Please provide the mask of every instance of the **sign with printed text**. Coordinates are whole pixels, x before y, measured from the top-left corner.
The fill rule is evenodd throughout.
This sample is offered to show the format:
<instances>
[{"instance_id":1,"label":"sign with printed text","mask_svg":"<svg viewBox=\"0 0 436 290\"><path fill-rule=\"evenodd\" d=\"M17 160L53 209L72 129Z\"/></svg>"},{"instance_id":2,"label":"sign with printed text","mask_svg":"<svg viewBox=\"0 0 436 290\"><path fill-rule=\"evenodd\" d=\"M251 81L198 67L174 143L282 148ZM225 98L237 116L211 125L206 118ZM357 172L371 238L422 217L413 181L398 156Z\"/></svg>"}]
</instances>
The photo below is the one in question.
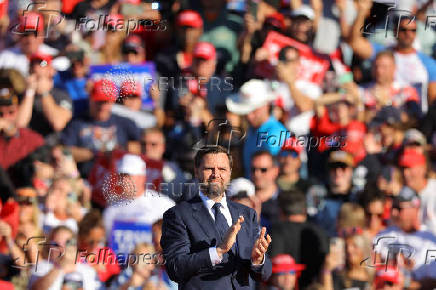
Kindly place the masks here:
<instances>
[{"instance_id":1,"label":"sign with printed text","mask_svg":"<svg viewBox=\"0 0 436 290\"><path fill-rule=\"evenodd\" d=\"M152 243L152 233L150 224L141 223L133 221L114 221L112 228L110 239L110 246L113 251L118 254L120 253L127 254L131 252L138 243L144 242L148 243Z\"/></svg>"},{"instance_id":2,"label":"sign with printed text","mask_svg":"<svg viewBox=\"0 0 436 290\"><path fill-rule=\"evenodd\" d=\"M117 65L94 65L90 67L90 78L93 80L108 79L114 82L119 89L121 85L124 81L136 81L140 83L142 87L142 109L149 110L153 110L153 102L149 93L149 90L152 83L156 78L156 73L155 66L153 62L148 62L144 64L136 65L125 63Z\"/></svg>"},{"instance_id":3,"label":"sign with printed text","mask_svg":"<svg viewBox=\"0 0 436 290\"><path fill-rule=\"evenodd\" d=\"M328 55L316 53L308 46L293 39L274 31L270 31L267 36L263 46L269 53L270 56L269 61L274 66L278 60L278 55L281 49L286 46L291 46L296 48L299 52L301 65L299 70L298 79L303 80L321 85L324 78L324 76L330 65L330 60Z\"/></svg>"}]
</instances>

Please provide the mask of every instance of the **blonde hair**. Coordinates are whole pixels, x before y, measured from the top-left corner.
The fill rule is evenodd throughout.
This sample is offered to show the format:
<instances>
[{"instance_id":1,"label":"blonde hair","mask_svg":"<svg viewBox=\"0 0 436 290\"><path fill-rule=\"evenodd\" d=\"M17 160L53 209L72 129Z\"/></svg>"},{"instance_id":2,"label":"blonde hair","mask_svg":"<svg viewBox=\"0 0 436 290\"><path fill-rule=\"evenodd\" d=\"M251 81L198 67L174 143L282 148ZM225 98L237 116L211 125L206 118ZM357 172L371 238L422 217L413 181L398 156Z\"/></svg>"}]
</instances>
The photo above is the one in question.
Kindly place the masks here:
<instances>
[{"instance_id":1,"label":"blonde hair","mask_svg":"<svg viewBox=\"0 0 436 290\"><path fill-rule=\"evenodd\" d=\"M364 209L359 205L354 203L346 202L341 206L340 211L338 215L337 225L337 229L340 230L346 228L356 227L363 228L365 225L365 218Z\"/></svg>"}]
</instances>

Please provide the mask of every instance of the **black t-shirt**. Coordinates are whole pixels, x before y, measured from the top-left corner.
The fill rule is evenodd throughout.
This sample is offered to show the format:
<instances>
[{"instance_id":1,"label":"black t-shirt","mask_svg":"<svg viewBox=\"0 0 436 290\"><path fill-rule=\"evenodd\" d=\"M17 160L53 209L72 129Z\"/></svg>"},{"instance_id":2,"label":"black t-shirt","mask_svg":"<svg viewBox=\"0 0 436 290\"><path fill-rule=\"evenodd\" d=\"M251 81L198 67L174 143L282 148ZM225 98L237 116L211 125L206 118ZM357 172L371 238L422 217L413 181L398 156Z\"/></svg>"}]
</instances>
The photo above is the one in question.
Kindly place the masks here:
<instances>
[{"instance_id":1,"label":"black t-shirt","mask_svg":"<svg viewBox=\"0 0 436 290\"><path fill-rule=\"evenodd\" d=\"M309 222L298 223L287 221L282 221L272 225L270 232L270 235L273 237L270 249L271 257L273 257L278 254L289 254L294 258L297 263L306 265L306 269L303 271L298 284L303 288L311 283L317 278L329 249L329 242L326 233L319 227Z\"/></svg>"},{"instance_id":2,"label":"black t-shirt","mask_svg":"<svg viewBox=\"0 0 436 290\"><path fill-rule=\"evenodd\" d=\"M100 151L111 151L115 149L126 149L128 141L137 141L140 137L140 132L133 121L126 118L115 115L113 115L106 121L102 122L93 120L89 117L78 118L70 122L64 131L62 137L63 144L69 146L75 146L85 148L95 152ZM91 161L78 164L80 172L83 176L87 176L92 167L93 163L91 159Z\"/></svg>"},{"instance_id":3,"label":"black t-shirt","mask_svg":"<svg viewBox=\"0 0 436 290\"><path fill-rule=\"evenodd\" d=\"M332 273L333 284L333 288L336 290L343 290L350 289L357 290L355 289L364 290L370 289L370 285L367 281L355 280L352 279L348 281L347 282L345 278L342 274L335 271L335 272Z\"/></svg>"},{"instance_id":4,"label":"black t-shirt","mask_svg":"<svg viewBox=\"0 0 436 290\"><path fill-rule=\"evenodd\" d=\"M55 133L55 132L44 115L43 111L42 98L35 98L33 107L32 116L29 126L29 128L35 131L45 137L51 134ZM72 112L72 101L67 92L63 90L57 88L53 88L50 93L54 100L56 104Z\"/></svg>"}]
</instances>

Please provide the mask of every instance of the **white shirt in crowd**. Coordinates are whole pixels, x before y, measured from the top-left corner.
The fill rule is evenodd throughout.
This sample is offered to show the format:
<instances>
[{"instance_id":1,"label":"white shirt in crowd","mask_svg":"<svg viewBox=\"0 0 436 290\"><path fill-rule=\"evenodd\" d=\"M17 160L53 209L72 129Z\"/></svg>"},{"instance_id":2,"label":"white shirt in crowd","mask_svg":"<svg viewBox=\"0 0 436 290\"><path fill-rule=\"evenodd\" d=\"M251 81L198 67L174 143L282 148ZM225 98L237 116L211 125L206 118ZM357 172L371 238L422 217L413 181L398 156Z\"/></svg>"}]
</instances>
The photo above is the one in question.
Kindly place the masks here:
<instances>
[{"instance_id":1,"label":"white shirt in crowd","mask_svg":"<svg viewBox=\"0 0 436 290\"><path fill-rule=\"evenodd\" d=\"M29 72L29 60L26 55L24 55L18 47L13 47L15 48L6 49L0 52L0 68L5 69L15 69L19 71L23 76L28 76ZM50 55L55 55L59 52L55 49L45 44L40 44L38 51L43 54Z\"/></svg>"},{"instance_id":2,"label":"white shirt in crowd","mask_svg":"<svg viewBox=\"0 0 436 290\"><path fill-rule=\"evenodd\" d=\"M148 224L152 224L163 217L164 212L175 205L174 201L168 197L153 190L146 190L146 192L139 197L135 198L132 202L124 206L111 206L105 209L103 213L103 220L108 240L110 239L111 232L114 221L130 221Z\"/></svg>"},{"instance_id":3,"label":"white shirt in crowd","mask_svg":"<svg viewBox=\"0 0 436 290\"><path fill-rule=\"evenodd\" d=\"M420 219L423 226L425 226L425 229L431 231L436 236L436 179L428 179L427 185L423 190L419 192L420 200L421 198L420 215Z\"/></svg>"},{"instance_id":4,"label":"white shirt in crowd","mask_svg":"<svg viewBox=\"0 0 436 290\"><path fill-rule=\"evenodd\" d=\"M94 269L88 265L84 264L76 264L76 268L75 272L67 274L62 273L58 275L51 285L47 290L59 290L64 289L63 286L64 282L67 286L69 283L79 285L85 290L93 290L98 288L97 278L96 273ZM32 285L40 278L44 276L50 272L54 265L45 260L41 260L31 271L31 276L29 282L29 289L31 289Z\"/></svg>"},{"instance_id":5,"label":"white shirt in crowd","mask_svg":"<svg viewBox=\"0 0 436 290\"><path fill-rule=\"evenodd\" d=\"M140 111L134 111L130 109L123 105L115 104L112 107L112 113L119 116L127 118L135 122L136 126L141 129L151 128L155 126L156 126L157 122L156 117L152 114L148 112Z\"/></svg>"},{"instance_id":6,"label":"white shirt in crowd","mask_svg":"<svg viewBox=\"0 0 436 290\"><path fill-rule=\"evenodd\" d=\"M289 119L285 125L290 131L294 133L298 136L305 135L309 133L310 125L310 121L313 115L313 109L302 113L296 106L287 84L283 82L279 82L277 86L273 91L277 101L277 99L281 99L285 110L290 112L290 116ZM316 84L301 80L297 80L295 83L297 89L298 89L304 94L313 100L316 100L322 93L321 88Z\"/></svg>"},{"instance_id":7,"label":"white shirt in crowd","mask_svg":"<svg viewBox=\"0 0 436 290\"><path fill-rule=\"evenodd\" d=\"M56 227L61 225L66 226L70 229L75 233L79 232L78 231L78 227L77 222L76 220L72 218L68 218L64 220L59 220L61 219L56 218L53 212L49 212L45 214L44 213L43 222L43 229L44 233L48 234L51 230L52 229Z\"/></svg>"}]
</instances>

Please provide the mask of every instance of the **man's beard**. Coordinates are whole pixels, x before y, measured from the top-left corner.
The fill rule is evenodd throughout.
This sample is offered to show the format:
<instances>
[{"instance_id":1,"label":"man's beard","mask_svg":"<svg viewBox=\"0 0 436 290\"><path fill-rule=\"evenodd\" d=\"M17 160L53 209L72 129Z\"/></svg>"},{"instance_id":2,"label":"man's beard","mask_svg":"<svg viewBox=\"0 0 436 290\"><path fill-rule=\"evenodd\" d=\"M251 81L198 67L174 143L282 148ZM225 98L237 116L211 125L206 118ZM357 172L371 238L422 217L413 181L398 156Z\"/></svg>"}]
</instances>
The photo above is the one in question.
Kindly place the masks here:
<instances>
[{"instance_id":1,"label":"man's beard","mask_svg":"<svg viewBox=\"0 0 436 290\"><path fill-rule=\"evenodd\" d=\"M225 186L223 185L219 182L206 182L200 184L200 188L203 193L204 194L209 197L212 198L218 197L223 195L225 191Z\"/></svg>"}]
</instances>

